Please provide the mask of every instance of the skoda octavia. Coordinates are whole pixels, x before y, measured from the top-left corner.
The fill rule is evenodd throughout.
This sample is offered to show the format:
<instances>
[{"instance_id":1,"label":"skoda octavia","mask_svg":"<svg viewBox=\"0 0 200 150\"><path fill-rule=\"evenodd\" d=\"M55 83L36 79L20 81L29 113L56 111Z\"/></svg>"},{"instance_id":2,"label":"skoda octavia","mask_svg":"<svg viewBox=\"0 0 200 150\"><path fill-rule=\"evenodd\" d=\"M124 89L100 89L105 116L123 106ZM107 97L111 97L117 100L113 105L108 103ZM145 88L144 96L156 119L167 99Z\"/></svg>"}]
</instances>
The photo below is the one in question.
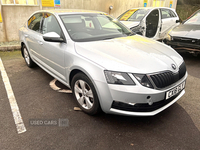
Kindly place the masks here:
<instances>
[{"instance_id":1,"label":"skoda octavia","mask_svg":"<svg viewBox=\"0 0 200 150\"><path fill-rule=\"evenodd\" d=\"M72 89L73 94L80 108L87 114L94 115L102 111L106 113L136 116L152 116L164 110L174 103L184 95L185 91L185 84L187 76L186 67L183 59L178 53L168 46L156 41L135 34L116 19L103 12L80 10L43 10L35 12L19 30L19 35L21 42L21 51L26 63L28 67L32 67L36 64L52 76L68 87Z\"/></svg>"}]
</instances>

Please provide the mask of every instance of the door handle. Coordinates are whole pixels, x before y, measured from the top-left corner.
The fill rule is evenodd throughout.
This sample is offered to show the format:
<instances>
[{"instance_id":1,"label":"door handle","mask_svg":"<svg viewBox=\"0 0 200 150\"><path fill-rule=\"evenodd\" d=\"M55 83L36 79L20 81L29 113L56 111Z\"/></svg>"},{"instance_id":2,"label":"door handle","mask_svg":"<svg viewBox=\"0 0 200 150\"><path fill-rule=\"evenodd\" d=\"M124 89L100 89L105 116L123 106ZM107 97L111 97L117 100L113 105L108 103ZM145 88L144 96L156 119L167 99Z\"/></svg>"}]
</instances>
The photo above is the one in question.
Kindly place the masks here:
<instances>
[{"instance_id":1,"label":"door handle","mask_svg":"<svg viewBox=\"0 0 200 150\"><path fill-rule=\"evenodd\" d=\"M29 36L25 34L24 36L27 37Z\"/></svg>"},{"instance_id":2,"label":"door handle","mask_svg":"<svg viewBox=\"0 0 200 150\"><path fill-rule=\"evenodd\" d=\"M43 45L43 42L39 41L37 42L41 45Z\"/></svg>"}]
</instances>

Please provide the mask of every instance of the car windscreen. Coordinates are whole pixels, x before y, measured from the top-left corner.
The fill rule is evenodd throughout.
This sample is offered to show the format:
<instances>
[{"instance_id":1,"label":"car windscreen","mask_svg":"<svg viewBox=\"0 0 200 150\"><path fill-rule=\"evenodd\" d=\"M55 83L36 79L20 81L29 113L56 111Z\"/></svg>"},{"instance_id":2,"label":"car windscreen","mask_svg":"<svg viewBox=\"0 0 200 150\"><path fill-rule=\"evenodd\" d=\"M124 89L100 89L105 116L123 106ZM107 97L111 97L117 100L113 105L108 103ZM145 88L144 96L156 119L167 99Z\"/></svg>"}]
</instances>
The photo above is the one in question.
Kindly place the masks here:
<instances>
[{"instance_id":1,"label":"car windscreen","mask_svg":"<svg viewBox=\"0 0 200 150\"><path fill-rule=\"evenodd\" d=\"M72 40L77 42L81 42L94 41L110 39L120 37L124 37L133 34L132 31L120 23L118 20L111 17L109 15L93 13L89 13L87 14L74 14L60 15L60 17L64 24L66 29L68 32Z\"/></svg>"},{"instance_id":2,"label":"car windscreen","mask_svg":"<svg viewBox=\"0 0 200 150\"><path fill-rule=\"evenodd\" d=\"M195 14L184 23L185 24L199 25L200 25L200 11L199 11Z\"/></svg>"},{"instance_id":3,"label":"car windscreen","mask_svg":"<svg viewBox=\"0 0 200 150\"><path fill-rule=\"evenodd\" d=\"M148 9L133 9L129 10L124 13L117 18L121 21L141 21L144 16L151 10Z\"/></svg>"}]
</instances>

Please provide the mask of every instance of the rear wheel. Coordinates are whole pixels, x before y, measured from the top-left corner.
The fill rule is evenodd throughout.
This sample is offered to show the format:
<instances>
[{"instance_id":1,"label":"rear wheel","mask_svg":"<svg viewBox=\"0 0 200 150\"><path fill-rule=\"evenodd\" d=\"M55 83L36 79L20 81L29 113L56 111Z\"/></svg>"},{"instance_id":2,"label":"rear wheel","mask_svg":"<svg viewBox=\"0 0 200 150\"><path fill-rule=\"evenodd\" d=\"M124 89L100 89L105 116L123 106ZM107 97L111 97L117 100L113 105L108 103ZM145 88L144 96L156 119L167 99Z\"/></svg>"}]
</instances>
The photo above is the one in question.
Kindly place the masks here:
<instances>
[{"instance_id":1,"label":"rear wheel","mask_svg":"<svg viewBox=\"0 0 200 150\"><path fill-rule=\"evenodd\" d=\"M23 49L22 50L25 62L26 62L27 66L31 68L35 66L35 64L32 60L28 51L25 45L23 45Z\"/></svg>"},{"instance_id":2,"label":"rear wheel","mask_svg":"<svg viewBox=\"0 0 200 150\"><path fill-rule=\"evenodd\" d=\"M101 110L98 97L95 89L94 86L91 81L86 75L82 73L79 73L75 75L72 80L72 88L73 94L80 108L86 113L90 115L94 115L99 113Z\"/></svg>"}]
</instances>

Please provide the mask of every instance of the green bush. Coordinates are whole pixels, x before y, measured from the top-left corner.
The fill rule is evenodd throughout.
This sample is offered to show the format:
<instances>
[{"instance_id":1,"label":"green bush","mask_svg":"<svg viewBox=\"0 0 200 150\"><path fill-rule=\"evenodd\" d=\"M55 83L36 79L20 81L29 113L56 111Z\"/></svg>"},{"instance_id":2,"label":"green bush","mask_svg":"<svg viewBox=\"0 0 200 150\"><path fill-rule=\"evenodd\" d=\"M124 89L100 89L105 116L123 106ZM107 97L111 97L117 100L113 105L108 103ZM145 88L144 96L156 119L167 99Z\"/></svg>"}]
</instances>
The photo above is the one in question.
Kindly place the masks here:
<instances>
[{"instance_id":1,"label":"green bush","mask_svg":"<svg viewBox=\"0 0 200 150\"><path fill-rule=\"evenodd\" d=\"M198 0L178 0L177 4L180 5L189 5L200 4L200 1Z\"/></svg>"},{"instance_id":2,"label":"green bush","mask_svg":"<svg viewBox=\"0 0 200 150\"><path fill-rule=\"evenodd\" d=\"M193 13L199 9L200 9L200 4L192 5L187 5L183 4L185 5L177 5L176 11L179 16L181 20L184 20L191 16Z\"/></svg>"}]
</instances>

